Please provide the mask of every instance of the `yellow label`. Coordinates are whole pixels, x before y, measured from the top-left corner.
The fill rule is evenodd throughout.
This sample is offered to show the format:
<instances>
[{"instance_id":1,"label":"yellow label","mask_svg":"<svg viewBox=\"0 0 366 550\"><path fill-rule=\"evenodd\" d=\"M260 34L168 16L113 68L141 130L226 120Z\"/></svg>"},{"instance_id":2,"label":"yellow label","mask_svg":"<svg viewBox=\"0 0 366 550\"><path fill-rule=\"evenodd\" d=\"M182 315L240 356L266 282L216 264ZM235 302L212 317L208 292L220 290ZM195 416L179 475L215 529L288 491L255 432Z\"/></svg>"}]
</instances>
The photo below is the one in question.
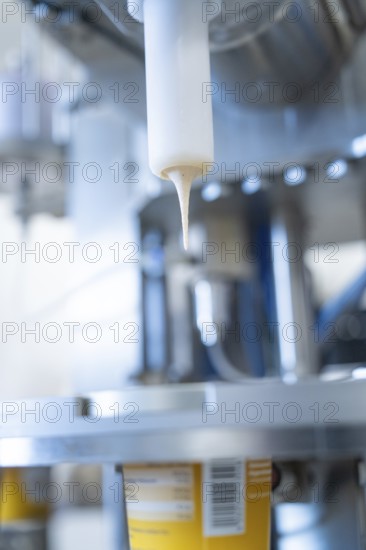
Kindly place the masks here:
<instances>
[{"instance_id":1,"label":"yellow label","mask_svg":"<svg viewBox=\"0 0 366 550\"><path fill-rule=\"evenodd\" d=\"M270 501L272 472L269 460L244 462L238 459L212 461L199 465L178 464L129 466L124 467L124 482L131 550L197 550L269 550L270 542Z\"/></svg>"},{"instance_id":2,"label":"yellow label","mask_svg":"<svg viewBox=\"0 0 366 550\"><path fill-rule=\"evenodd\" d=\"M41 484L37 483L38 477L34 480L31 475L32 469L9 468L0 470L0 523L11 522L26 520L46 520L48 515L49 509L48 505L42 497L41 488Z\"/></svg>"}]
</instances>

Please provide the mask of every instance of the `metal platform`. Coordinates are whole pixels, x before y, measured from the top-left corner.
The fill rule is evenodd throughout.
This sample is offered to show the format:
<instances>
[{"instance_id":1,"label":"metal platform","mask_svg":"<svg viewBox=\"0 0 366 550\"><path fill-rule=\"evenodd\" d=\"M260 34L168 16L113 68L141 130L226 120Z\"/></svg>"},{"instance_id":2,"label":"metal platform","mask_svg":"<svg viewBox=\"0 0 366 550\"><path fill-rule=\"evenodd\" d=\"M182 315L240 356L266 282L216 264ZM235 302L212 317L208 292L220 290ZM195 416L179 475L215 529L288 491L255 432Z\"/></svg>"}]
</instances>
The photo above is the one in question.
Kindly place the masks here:
<instances>
[{"instance_id":1,"label":"metal platform","mask_svg":"<svg viewBox=\"0 0 366 550\"><path fill-rule=\"evenodd\" d=\"M252 381L244 384L207 383L203 384L133 388L120 392L97 393L81 398L46 399L0 403L0 467L50 465L63 462L77 463L197 462L214 458L230 457L288 459L355 457L363 457L366 453L366 380L352 380L333 382L310 381L292 385L269 380L261 382Z\"/></svg>"}]
</instances>

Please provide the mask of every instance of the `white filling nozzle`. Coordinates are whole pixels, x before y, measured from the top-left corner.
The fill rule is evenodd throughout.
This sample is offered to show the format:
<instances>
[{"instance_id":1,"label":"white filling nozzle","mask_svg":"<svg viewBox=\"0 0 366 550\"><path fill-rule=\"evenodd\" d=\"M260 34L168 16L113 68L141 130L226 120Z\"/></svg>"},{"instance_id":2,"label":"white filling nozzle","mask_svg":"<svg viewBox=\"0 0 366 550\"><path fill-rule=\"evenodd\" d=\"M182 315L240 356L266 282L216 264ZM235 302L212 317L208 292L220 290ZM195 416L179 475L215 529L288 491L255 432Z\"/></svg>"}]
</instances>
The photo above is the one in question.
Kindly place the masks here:
<instances>
[{"instance_id":1,"label":"white filling nozzle","mask_svg":"<svg viewBox=\"0 0 366 550\"><path fill-rule=\"evenodd\" d=\"M192 180L205 172L206 166L213 162L213 128L211 96L206 92L211 81L210 70L208 21L203 9L204 0L137 0L131 4L130 14L144 21L145 29L145 47L148 127L149 162L152 172L159 177L172 180L177 188L182 214L185 246L187 244L187 229L189 194Z\"/></svg>"}]
</instances>

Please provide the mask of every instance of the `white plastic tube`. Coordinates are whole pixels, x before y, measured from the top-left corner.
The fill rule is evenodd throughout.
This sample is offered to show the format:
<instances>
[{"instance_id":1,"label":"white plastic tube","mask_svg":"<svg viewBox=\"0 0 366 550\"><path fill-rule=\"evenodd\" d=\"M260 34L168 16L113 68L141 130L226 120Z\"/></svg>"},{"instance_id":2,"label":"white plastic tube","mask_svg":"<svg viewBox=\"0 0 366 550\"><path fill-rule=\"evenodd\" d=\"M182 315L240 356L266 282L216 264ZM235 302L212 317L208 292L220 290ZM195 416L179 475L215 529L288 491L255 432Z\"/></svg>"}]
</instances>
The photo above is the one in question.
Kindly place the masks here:
<instances>
[{"instance_id":1,"label":"white plastic tube","mask_svg":"<svg viewBox=\"0 0 366 550\"><path fill-rule=\"evenodd\" d=\"M145 30L145 44L149 156L150 168L155 175L169 180L167 170L180 166L198 167L201 172L204 163L213 162L213 130L211 97L205 94L206 87L210 80L210 71L208 25L207 17L204 13L202 0L140 0L131 4L130 12L141 19L142 13Z\"/></svg>"},{"instance_id":2,"label":"white plastic tube","mask_svg":"<svg viewBox=\"0 0 366 550\"><path fill-rule=\"evenodd\" d=\"M214 157L212 107L211 96L206 93L211 80L210 71L208 20L203 0L136 0L128 5L130 14L144 22L146 73L149 162L152 172L159 177L173 180L177 190L181 209L184 247L188 248L188 217L190 189L193 180L203 174Z\"/></svg>"}]
</instances>

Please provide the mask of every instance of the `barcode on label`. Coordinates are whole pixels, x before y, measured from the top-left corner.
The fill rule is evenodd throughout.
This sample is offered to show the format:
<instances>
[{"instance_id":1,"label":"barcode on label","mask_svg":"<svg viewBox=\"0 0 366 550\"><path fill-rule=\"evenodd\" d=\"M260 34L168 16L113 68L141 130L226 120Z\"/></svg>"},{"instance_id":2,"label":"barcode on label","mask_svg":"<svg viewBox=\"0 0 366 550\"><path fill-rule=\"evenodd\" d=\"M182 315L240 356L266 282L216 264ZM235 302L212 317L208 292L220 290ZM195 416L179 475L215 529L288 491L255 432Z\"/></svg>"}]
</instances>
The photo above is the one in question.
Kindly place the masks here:
<instances>
[{"instance_id":1,"label":"barcode on label","mask_svg":"<svg viewBox=\"0 0 366 550\"><path fill-rule=\"evenodd\" d=\"M203 465L203 524L205 537L236 535L244 533L245 525L245 502L243 496L243 489L245 481L245 474L244 461L237 459L229 460L216 460L208 462Z\"/></svg>"}]
</instances>

